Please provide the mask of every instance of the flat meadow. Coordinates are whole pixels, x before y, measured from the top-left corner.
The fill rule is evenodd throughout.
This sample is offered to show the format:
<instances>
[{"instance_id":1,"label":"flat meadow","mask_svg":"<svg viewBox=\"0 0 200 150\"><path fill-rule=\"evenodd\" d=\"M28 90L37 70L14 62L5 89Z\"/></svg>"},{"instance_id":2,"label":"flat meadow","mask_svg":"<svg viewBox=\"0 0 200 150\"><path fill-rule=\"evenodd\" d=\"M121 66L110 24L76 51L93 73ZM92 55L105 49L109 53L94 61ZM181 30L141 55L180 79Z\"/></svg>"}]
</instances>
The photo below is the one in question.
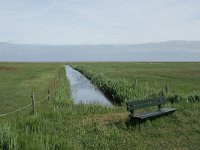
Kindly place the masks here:
<instances>
[{"instance_id":1,"label":"flat meadow","mask_svg":"<svg viewBox=\"0 0 200 150\"><path fill-rule=\"evenodd\" d=\"M199 98L200 94L200 63L130 63L94 63L67 63L85 75L94 84L108 96L113 103L114 107L108 107L95 104L74 104L71 97L69 84L66 77L65 68L65 63L0 63L0 115L12 111L29 104L31 101L31 92L35 92L36 101L40 101L47 96L47 91L50 90L51 96L49 100L45 100L36 104L36 114L31 113L31 108L27 108L19 112L0 117L0 149L198 149L200 146L200 118L200 102ZM129 122L125 104L126 101L143 99L160 96L162 94L166 100L165 107L173 107L178 109L174 114L168 116L164 116L154 120L147 120L145 123L132 126Z\"/></svg>"}]
</instances>

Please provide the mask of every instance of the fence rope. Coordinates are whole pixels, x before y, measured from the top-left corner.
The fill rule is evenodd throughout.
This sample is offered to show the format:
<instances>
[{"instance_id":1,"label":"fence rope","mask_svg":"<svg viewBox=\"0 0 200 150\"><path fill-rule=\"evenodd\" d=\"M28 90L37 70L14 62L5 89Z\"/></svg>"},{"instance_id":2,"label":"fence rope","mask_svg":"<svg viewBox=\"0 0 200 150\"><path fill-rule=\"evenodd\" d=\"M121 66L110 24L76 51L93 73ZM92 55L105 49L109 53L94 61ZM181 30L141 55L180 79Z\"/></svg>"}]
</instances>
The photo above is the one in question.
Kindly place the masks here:
<instances>
[{"instance_id":1,"label":"fence rope","mask_svg":"<svg viewBox=\"0 0 200 150\"><path fill-rule=\"evenodd\" d=\"M14 113L18 112L22 110L31 106L32 104L32 103L28 105L18 109L14 111L9 112L4 114L0 114L0 118L1 117Z\"/></svg>"},{"instance_id":2,"label":"fence rope","mask_svg":"<svg viewBox=\"0 0 200 150\"><path fill-rule=\"evenodd\" d=\"M47 95L46 97L39 101L36 101L35 104L40 103L47 99L48 97Z\"/></svg>"},{"instance_id":3,"label":"fence rope","mask_svg":"<svg viewBox=\"0 0 200 150\"><path fill-rule=\"evenodd\" d=\"M29 104L23 107L13 111L7 113L1 114L0 113L0 117L6 116L20 111L25 109L33 105L32 104L32 103ZM47 99L48 98L48 94L46 97L39 101L36 101L35 104L40 103ZM51 93L50 96L52 95Z\"/></svg>"}]
</instances>

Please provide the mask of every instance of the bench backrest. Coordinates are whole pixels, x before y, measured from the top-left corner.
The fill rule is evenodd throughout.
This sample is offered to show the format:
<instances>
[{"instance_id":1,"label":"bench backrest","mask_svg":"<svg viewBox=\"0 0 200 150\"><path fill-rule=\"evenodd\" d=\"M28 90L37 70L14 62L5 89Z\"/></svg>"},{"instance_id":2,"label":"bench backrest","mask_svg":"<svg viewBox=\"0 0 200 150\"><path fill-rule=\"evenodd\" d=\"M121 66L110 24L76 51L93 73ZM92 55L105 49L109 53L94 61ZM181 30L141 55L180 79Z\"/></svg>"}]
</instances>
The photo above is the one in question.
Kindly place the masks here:
<instances>
[{"instance_id":1,"label":"bench backrest","mask_svg":"<svg viewBox=\"0 0 200 150\"><path fill-rule=\"evenodd\" d=\"M143 108L152 106L156 106L156 105L160 107L162 103L163 105L164 101L164 100L161 96L160 98L156 98L152 99L142 100L130 102L126 102L128 112L129 111L134 111L132 110Z\"/></svg>"}]
</instances>

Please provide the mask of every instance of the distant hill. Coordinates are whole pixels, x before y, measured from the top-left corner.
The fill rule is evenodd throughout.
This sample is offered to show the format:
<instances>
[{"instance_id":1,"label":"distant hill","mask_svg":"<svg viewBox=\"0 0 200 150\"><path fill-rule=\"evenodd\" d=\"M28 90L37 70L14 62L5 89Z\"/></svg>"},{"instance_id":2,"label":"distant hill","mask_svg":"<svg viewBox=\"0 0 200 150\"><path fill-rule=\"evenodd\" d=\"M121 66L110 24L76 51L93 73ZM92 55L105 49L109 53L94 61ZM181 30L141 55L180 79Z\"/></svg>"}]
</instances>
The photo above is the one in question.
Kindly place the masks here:
<instances>
[{"instance_id":1,"label":"distant hill","mask_svg":"<svg viewBox=\"0 0 200 150\"><path fill-rule=\"evenodd\" d=\"M16 44L4 42L0 42L0 50L2 50L2 48L7 48L4 50L11 49L18 49L18 48L22 49L42 48L60 48L73 49L77 49L78 47L78 50L83 49L81 50L96 49L112 49L119 50L117 49L132 50L172 50L200 50L200 41L168 41L166 42L153 43L135 44L131 44L127 45L123 44L115 45L41 45L23 44Z\"/></svg>"},{"instance_id":2,"label":"distant hill","mask_svg":"<svg viewBox=\"0 0 200 150\"><path fill-rule=\"evenodd\" d=\"M69 45L41 45L21 44L17 44L2 42L0 42L0 61L200 61L200 41L167 41L169 42L152 43L129 45Z\"/></svg>"}]
</instances>

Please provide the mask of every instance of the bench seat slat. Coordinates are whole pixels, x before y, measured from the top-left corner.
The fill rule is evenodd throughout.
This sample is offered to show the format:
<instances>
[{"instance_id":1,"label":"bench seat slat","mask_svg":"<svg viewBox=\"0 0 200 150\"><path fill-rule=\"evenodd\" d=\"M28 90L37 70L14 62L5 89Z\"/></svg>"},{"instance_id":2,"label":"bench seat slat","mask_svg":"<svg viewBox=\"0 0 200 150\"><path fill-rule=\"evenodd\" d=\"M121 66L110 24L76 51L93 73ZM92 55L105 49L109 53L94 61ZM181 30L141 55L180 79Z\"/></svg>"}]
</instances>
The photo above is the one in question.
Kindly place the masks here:
<instances>
[{"instance_id":1,"label":"bench seat slat","mask_svg":"<svg viewBox=\"0 0 200 150\"><path fill-rule=\"evenodd\" d=\"M162 98L156 98L152 99L140 100L137 101L127 102L128 107L129 106L133 105L137 105L145 103L152 102L163 101Z\"/></svg>"},{"instance_id":2,"label":"bench seat slat","mask_svg":"<svg viewBox=\"0 0 200 150\"><path fill-rule=\"evenodd\" d=\"M159 102L163 102L163 99L161 98L155 98L153 99L141 100L129 102L125 103L128 105L126 106L139 105L145 103L146 103L153 102L151 103L155 102L153 103Z\"/></svg>"},{"instance_id":3,"label":"bench seat slat","mask_svg":"<svg viewBox=\"0 0 200 150\"><path fill-rule=\"evenodd\" d=\"M174 108L162 108L162 109L155 111L151 112L147 112L135 114L130 117L141 119L152 118L156 116L167 114L175 112L176 109Z\"/></svg>"},{"instance_id":4,"label":"bench seat slat","mask_svg":"<svg viewBox=\"0 0 200 150\"><path fill-rule=\"evenodd\" d=\"M156 106L161 104L163 103L156 103L158 104L152 103L146 103L142 104L133 106L129 106L128 109L131 110L142 108L153 106Z\"/></svg>"},{"instance_id":5,"label":"bench seat slat","mask_svg":"<svg viewBox=\"0 0 200 150\"><path fill-rule=\"evenodd\" d=\"M165 101L161 98L154 98L156 99L141 100L137 101L129 102L126 103L127 107L127 110L130 111L136 109L137 109L153 106L160 105Z\"/></svg>"}]
</instances>

